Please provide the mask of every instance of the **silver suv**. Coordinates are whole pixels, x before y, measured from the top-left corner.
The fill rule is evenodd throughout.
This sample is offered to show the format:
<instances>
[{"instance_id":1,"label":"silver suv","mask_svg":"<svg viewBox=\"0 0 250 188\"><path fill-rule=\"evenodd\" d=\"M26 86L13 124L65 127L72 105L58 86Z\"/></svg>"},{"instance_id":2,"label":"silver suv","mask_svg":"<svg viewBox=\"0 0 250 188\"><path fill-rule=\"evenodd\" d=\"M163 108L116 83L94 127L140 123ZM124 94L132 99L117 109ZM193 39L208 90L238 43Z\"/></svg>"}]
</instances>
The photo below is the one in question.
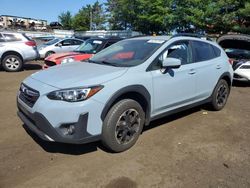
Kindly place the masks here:
<instances>
[{"instance_id":1,"label":"silver suv","mask_svg":"<svg viewBox=\"0 0 250 188\"><path fill-rule=\"evenodd\" d=\"M205 103L209 103L214 110L221 110L226 104L230 91L233 75L232 67L226 54L216 43L192 37L176 37L161 36L157 37L143 37L124 40L114 44L100 52L85 62L71 63L55 66L43 71L36 73L25 79L21 85L17 100L18 110L18 115L27 126L45 140L69 143L85 143L100 140L112 151L121 152L133 146L141 133L145 124L149 125L150 121L181 110Z\"/></svg>"},{"instance_id":2,"label":"silver suv","mask_svg":"<svg viewBox=\"0 0 250 188\"><path fill-rule=\"evenodd\" d=\"M35 41L32 40L24 34L20 33L19 33L0 32L0 64L4 69L5 71L12 72L20 71L23 67L25 61L34 60L38 58L38 53Z\"/></svg>"},{"instance_id":3,"label":"silver suv","mask_svg":"<svg viewBox=\"0 0 250 188\"><path fill-rule=\"evenodd\" d=\"M51 55L51 54L58 53L69 52L73 51L84 42L83 40L72 38L68 38L62 39L56 38L39 46L38 47L39 54L41 59L45 58Z\"/></svg>"}]
</instances>

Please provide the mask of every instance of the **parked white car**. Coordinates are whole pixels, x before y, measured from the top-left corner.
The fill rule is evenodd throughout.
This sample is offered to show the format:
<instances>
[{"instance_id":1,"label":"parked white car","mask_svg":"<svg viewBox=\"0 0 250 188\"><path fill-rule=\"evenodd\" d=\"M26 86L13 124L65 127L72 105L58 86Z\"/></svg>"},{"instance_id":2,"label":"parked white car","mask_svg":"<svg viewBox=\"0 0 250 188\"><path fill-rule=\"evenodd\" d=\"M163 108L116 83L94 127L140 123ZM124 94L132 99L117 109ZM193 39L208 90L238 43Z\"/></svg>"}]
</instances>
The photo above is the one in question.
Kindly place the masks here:
<instances>
[{"instance_id":1,"label":"parked white car","mask_svg":"<svg viewBox=\"0 0 250 188\"><path fill-rule=\"evenodd\" d=\"M20 33L8 32L0 32L0 64L4 69L5 71L12 72L20 71L22 69L25 62L28 61L37 59L39 55L37 49L36 42L28 37L24 34Z\"/></svg>"},{"instance_id":2,"label":"parked white car","mask_svg":"<svg viewBox=\"0 0 250 188\"><path fill-rule=\"evenodd\" d=\"M34 132L41 138L48 141L76 144L81 144L101 140L106 147L114 152L122 152L132 147L136 142L145 126L149 125L151 121L173 113L206 103L210 104L213 110L222 110L226 103L229 95L232 82L233 72L232 67L226 54L216 43L199 38L179 35L175 36L140 37L123 40L112 45L96 54L87 61L68 63L52 67L44 71L38 72L30 76L23 81L18 92L17 101L18 115L24 123L24 127Z\"/></svg>"},{"instance_id":3,"label":"parked white car","mask_svg":"<svg viewBox=\"0 0 250 188\"><path fill-rule=\"evenodd\" d=\"M224 35L218 39L218 43L222 46L230 59L231 59L234 72L234 80L243 81L250 81L250 36L248 35Z\"/></svg>"},{"instance_id":4,"label":"parked white car","mask_svg":"<svg viewBox=\"0 0 250 188\"><path fill-rule=\"evenodd\" d=\"M73 38L68 38L62 39L56 38L39 46L38 47L39 54L41 59L45 58L52 54L56 53L69 52L74 50L85 41L82 40Z\"/></svg>"}]
</instances>

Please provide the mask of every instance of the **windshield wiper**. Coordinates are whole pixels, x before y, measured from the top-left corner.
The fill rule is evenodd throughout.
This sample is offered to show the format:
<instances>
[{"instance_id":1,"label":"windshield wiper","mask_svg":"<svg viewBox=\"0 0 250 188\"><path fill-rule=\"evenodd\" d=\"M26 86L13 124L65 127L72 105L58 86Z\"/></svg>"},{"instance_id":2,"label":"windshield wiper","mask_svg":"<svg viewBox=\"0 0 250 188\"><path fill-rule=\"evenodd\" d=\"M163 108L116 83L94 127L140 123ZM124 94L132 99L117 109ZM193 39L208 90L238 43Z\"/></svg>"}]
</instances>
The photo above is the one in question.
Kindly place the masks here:
<instances>
[{"instance_id":1,"label":"windshield wiper","mask_svg":"<svg viewBox=\"0 0 250 188\"><path fill-rule=\"evenodd\" d=\"M109 65L117 67L119 67L119 65L115 63L105 61L101 61L102 64Z\"/></svg>"},{"instance_id":2,"label":"windshield wiper","mask_svg":"<svg viewBox=\"0 0 250 188\"><path fill-rule=\"evenodd\" d=\"M89 60L85 60L90 63L101 64L98 62L94 61L90 59L87 59Z\"/></svg>"},{"instance_id":3,"label":"windshield wiper","mask_svg":"<svg viewBox=\"0 0 250 188\"><path fill-rule=\"evenodd\" d=\"M92 63L98 64L102 64L116 67L130 67L130 65L124 65L110 62L106 61L100 61L100 62L98 61L94 61L90 59L88 59L87 62Z\"/></svg>"}]
</instances>

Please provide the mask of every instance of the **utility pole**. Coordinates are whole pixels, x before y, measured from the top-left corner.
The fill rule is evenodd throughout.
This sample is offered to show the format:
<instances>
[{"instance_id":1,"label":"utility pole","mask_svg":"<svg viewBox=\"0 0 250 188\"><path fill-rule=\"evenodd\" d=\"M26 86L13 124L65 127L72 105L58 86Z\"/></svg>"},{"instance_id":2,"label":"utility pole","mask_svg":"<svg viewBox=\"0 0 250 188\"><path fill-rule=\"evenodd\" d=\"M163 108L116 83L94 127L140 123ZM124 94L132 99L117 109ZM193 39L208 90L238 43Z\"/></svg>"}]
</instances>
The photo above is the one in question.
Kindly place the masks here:
<instances>
[{"instance_id":1,"label":"utility pole","mask_svg":"<svg viewBox=\"0 0 250 188\"><path fill-rule=\"evenodd\" d=\"M92 6L90 9L90 32L92 29L92 21L93 23L92 19L93 20L92 16L93 18L92 11Z\"/></svg>"}]
</instances>

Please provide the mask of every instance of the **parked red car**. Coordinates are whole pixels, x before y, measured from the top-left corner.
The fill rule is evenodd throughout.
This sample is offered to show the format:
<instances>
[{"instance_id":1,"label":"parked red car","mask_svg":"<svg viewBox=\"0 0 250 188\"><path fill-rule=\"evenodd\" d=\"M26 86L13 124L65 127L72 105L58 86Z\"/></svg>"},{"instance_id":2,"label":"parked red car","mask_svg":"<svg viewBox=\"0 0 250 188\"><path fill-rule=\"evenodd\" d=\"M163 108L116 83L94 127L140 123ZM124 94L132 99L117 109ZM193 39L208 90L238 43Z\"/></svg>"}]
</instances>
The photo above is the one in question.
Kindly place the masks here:
<instances>
[{"instance_id":1,"label":"parked red car","mask_svg":"<svg viewBox=\"0 0 250 188\"><path fill-rule=\"evenodd\" d=\"M44 62L43 69L46 69L52 66L58 65L60 64L72 62L77 61L82 61L88 59L94 55L94 54L111 45L123 39L119 38L92 38L85 41L85 42L72 52L63 53L53 54L47 57Z\"/></svg>"}]
</instances>

